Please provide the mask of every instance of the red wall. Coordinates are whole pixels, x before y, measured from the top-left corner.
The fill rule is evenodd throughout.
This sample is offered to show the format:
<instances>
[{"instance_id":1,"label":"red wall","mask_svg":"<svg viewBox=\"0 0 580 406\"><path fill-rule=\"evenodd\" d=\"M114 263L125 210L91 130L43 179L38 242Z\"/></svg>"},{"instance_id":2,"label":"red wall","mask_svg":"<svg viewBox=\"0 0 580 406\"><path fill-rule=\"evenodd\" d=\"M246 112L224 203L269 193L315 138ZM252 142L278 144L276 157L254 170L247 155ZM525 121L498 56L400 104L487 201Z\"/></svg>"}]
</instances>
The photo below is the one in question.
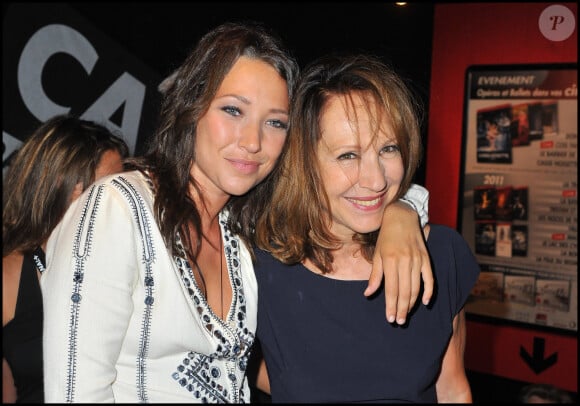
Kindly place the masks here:
<instances>
[{"instance_id":1,"label":"red wall","mask_svg":"<svg viewBox=\"0 0 580 406\"><path fill-rule=\"evenodd\" d=\"M549 3L452 3L435 5L428 136L426 155L426 186L430 192L430 218L432 222L457 227L458 200L461 156L465 72L468 66L488 64L556 63L577 62L577 38L578 24L577 3ZM476 371L527 382L550 383L567 390L577 392L577 336L564 335L506 325L493 325L488 323L469 321L466 355L466 368ZM538 22L541 12L547 7L554 4L561 4L573 11L576 21L576 28L572 36L563 41L556 42L546 39L539 30ZM545 357L556 353L559 359L555 365L538 374L534 373L520 356L521 349L533 354L534 339L545 340Z\"/></svg>"}]
</instances>

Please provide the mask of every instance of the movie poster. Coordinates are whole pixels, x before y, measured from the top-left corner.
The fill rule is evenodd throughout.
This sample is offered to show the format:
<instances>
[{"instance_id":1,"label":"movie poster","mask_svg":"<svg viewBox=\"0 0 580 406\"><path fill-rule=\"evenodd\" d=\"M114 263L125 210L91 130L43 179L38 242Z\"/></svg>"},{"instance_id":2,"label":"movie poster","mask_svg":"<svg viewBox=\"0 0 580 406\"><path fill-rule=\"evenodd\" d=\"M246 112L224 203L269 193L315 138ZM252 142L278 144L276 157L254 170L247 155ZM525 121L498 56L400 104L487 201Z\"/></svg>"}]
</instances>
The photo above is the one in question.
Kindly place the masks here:
<instances>
[{"instance_id":1,"label":"movie poster","mask_svg":"<svg viewBox=\"0 0 580 406\"><path fill-rule=\"evenodd\" d=\"M577 119L577 65L561 65L471 66L466 73L466 93L464 115L463 156L459 220L459 229L470 245L483 271L466 304L465 311L469 314L573 331L577 331Z\"/></svg>"}]
</instances>

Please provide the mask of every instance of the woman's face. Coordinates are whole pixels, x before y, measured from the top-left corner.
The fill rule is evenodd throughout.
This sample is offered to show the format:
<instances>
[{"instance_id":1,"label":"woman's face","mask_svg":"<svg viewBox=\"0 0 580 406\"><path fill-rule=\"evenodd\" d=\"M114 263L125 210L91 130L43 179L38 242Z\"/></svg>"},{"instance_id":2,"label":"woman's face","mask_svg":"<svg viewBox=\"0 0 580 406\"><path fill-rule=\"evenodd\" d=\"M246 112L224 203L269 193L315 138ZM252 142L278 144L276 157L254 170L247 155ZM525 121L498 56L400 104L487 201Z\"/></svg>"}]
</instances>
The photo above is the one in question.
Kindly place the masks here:
<instances>
[{"instance_id":1,"label":"woman's face","mask_svg":"<svg viewBox=\"0 0 580 406\"><path fill-rule=\"evenodd\" d=\"M398 148L390 119L385 116L386 121L382 123L382 130L377 134L373 134L369 115L363 104L360 96L355 94L353 98L355 111L346 111L345 96L332 96L328 101L322 114L320 127L322 136L317 149L318 160L322 182L328 196L332 213L332 225L331 229L336 236L344 241L351 241L353 233L368 233L376 230L381 226L384 209L396 196L404 175L403 161Z\"/></svg>"},{"instance_id":2,"label":"woman's face","mask_svg":"<svg viewBox=\"0 0 580 406\"><path fill-rule=\"evenodd\" d=\"M206 114L200 118L197 127L196 150L195 161L192 167L192 175L201 186L205 193L218 198L228 198L232 195L242 195L262 181L272 170L282 150L287 134L289 104L287 85L285 81L272 66L262 61L241 56L226 76L212 101Z\"/></svg>"}]
</instances>

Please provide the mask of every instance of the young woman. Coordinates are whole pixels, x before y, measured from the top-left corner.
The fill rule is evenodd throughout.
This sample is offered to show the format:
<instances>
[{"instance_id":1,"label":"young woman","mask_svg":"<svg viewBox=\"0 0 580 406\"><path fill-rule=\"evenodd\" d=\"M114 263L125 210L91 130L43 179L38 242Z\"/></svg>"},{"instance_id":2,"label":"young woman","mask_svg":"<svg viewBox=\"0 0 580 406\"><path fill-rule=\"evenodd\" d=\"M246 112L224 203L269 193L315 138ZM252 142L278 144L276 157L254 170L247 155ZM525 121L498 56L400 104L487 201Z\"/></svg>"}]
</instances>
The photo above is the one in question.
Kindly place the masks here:
<instances>
[{"instance_id":1,"label":"young woman","mask_svg":"<svg viewBox=\"0 0 580 406\"><path fill-rule=\"evenodd\" d=\"M4 179L3 192L3 263L2 267L3 311L3 403L43 403L42 338L42 302L39 278L45 267L45 249L47 239L71 202L95 180L107 175L122 171L122 160L128 156L128 148L124 141L99 124L69 116L59 115L45 122L28 138L14 158Z\"/></svg>"},{"instance_id":2,"label":"young woman","mask_svg":"<svg viewBox=\"0 0 580 406\"><path fill-rule=\"evenodd\" d=\"M470 402L471 396L463 364L465 325L462 307L479 273L478 265L465 240L453 229L437 225L429 225L427 243L437 284L437 294L428 307L418 306L406 325L394 327L383 322L383 302L376 297L363 298L360 294L371 272L378 231L393 227L393 222L383 221L386 208L407 191L420 158L420 136L415 104L402 80L375 57L323 57L306 68L298 86L290 120L292 124L288 147L274 176L276 180L268 210L263 212L256 229L257 244L265 250L257 250L255 268L259 291L257 335L265 358L269 380L261 381L258 388L271 393L273 402L300 403L400 402Z\"/></svg>"},{"instance_id":3,"label":"young woman","mask_svg":"<svg viewBox=\"0 0 580 406\"><path fill-rule=\"evenodd\" d=\"M175 73L165 89L159 125L146 156L129 164L134 170L98 182L74 203L50 238L47 251L48 269L42 280L46 320L44 333L46 401L51 402L250 402L246 370L255 337L258 295L251 254L246 244L252 237L257 214L267 207L271 186L267 179L286 144L290 102L298 73L297 64L276 38L260 26L225 23L206 34ZM416 215L399 210L415 223L415 229L401 238L403 249L408 247L407 241L420 234ZM419 249L419 261L411 268L424 270Z\"/></svg>"}]
</instances>

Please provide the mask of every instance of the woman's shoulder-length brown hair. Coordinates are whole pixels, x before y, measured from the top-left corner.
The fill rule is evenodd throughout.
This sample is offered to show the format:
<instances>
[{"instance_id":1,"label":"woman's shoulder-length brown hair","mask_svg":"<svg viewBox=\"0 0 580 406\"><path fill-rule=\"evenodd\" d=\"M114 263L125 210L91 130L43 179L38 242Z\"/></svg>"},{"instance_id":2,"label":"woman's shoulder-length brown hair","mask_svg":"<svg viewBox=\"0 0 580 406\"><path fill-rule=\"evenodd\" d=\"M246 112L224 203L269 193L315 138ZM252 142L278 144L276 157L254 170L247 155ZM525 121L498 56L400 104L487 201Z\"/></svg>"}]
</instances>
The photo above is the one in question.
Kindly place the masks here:
<instances>
[{"instance_id":1,"label":"woman's shoulder-length brown hair","mask_svg":"<svg viewBox=\"0 0 580 406\"><path fill-rule=\"evenodd\" d=\"M134 169L151 170L155 187L155 214L166 244L174 254L178 251L177 236L179 231L188 258L195 259L200 248L201 222L200 211L190 195L190 187L194 187L203 200L203 195L190 173L195 157L196 128L199 121L208 109L223 80L237 60L242 56L264 61L273 67L286 82L290 100L293 94L298 74L298 64L276 33L259 23L250 21L224 23L207 32L189 53L184 61L163 84L163 96L157 128L150 140L145 157L131 163ZM233 198L229 205L231 227L243 236L250 235L254 224L254 208L247 209L247 200L253 197L257 205L264 200L253 196L262 190L259 185L253 191L241 197Z\"/></svg>"},{"instance_id":2,"label":"woman's shoulder-length brown hair","mask_svg":"<svg viewBox=\"0 0 580 406\"><path fill-rule=\"evenodd\" d=\"M127 158L129 154L128 147L124 140L99 123L82 119L69 115L57 115L46 121L31 134L14 157L4 178L3 189L3 257L15 250L25 253L30 252L45 242L70 205L70 198L74 188L80 182L85 190L94 181L96 169L104 153L110 150L116 150L122 158Z\"/></svg>"},{"instance_id":3,"label":"woman's shoulder-length brown hair","mask_svg":"<svg viewBox=\"0 0 580 406\"><path fill-rule=\"evenodd\" d=\"M281 166L274 176L275 180L270 207L262 214L258 222L256 240L258 246L271 252L281 261L287 263L297 263L309 258L324 272L332 271L332 249L338 248L338 242L333 236L329 228L330 222L328 211L323 208L330 207L317 165L317 145L321 138L320 119L329 98L343 95L347 101L354 94L362 95L368 112L379 111L374 124L376 130L380 129L383 114L390 118L400 151L405 172L397 198L401 197L410 186L421 156L420 114L421 110L416 98L404 81L396 72L376 57L367 55L330 55L318 59L305 68L298 86L292 109L289 142L281 160ZM355 235L355 239L361 242L363 254L370 261L378 232L363 235Z\"/></svg>"}]
</instances>

